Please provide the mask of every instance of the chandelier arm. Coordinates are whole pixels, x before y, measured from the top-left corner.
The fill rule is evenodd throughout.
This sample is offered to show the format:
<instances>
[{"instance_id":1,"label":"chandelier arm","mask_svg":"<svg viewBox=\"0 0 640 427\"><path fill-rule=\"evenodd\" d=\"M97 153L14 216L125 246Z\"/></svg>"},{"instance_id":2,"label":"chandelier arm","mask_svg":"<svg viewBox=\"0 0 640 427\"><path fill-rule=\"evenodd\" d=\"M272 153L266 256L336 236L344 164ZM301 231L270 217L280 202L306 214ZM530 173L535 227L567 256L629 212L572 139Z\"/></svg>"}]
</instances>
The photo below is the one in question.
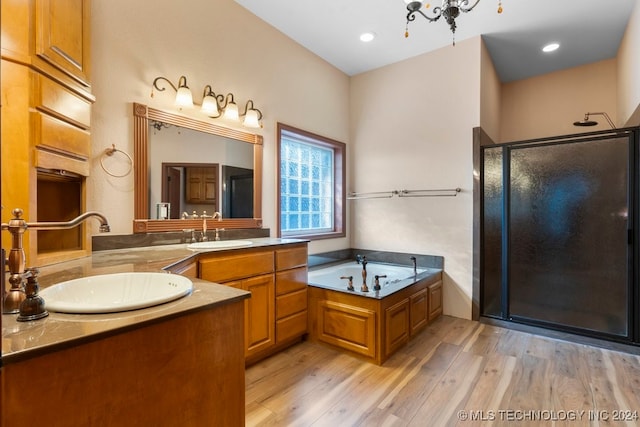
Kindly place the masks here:
<instances>
[{"instance_id":1,"label":"chandelier arm","mask_svg":"<svg viewBox=\"0 0 640 427\"><path fill-rule=\"evenodd\" d=\"M162 87L158 86L158 82L159 80L163 80L167 83L177 92L177 88L176 87L171 81L164 77L156 77L153 82L152 86L159 91L163 91L166 89L163 85Z\"/></svg>"},{"instance_id":2,"label":"chandelier arm","mask_svg":"<svg viewBox=\"0 0 640 427\"><path fill-rule=\"evenodd\" d=\"M476 0L474 4L470 7L466 8L462 7L462 4L467 5L469 4L469 0L462 0L461 4L459 7L462 12L468 12L474 9L479 2L481 0Z\"/></svg>"},{"instance_id":3,"label":"chandelier arm","mask_svg":"<svg viewBox=\"0 0 640 427\"><path fill-rule=\"evenodd\" d=\"M441 16L441 13L438 13L434 18L430 17L424 13L420 10L410 10L408 14L407 15L407 22L411 22L415 20L415 14L418 13L428 20L430 22L434 22L438 20ZM439 9L441 8L438 7L434 8L434 12L441 10Z\"/></svg>"}]
</instances>

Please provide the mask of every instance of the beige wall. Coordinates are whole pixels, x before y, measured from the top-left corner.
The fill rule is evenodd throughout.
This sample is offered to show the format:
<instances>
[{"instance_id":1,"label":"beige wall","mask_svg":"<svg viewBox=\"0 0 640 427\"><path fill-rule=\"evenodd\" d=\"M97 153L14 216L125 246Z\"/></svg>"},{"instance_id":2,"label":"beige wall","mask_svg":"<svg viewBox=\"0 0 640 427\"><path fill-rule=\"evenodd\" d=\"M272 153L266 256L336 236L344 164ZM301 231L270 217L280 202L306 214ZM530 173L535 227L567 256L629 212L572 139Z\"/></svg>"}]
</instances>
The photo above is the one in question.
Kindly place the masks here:
<instances>
[{"instance_id":1,"label":"beige wall","mask_svg":"<svg viewBox=\"0 0 640 427\"><path fill-rule=\"evenodd\" d=\"M351 140L352 153L349 166L353 170L350 190L360 192L433 189L462 187L462 192L456 197L371 199L350 201L352 208L352 247L445 256L444 313L468 319L471 315L472 241L472 129L480 124L480 71L481 39L477 37L436 51L352 77L351 84Z\"/></svg>"},{"instance_id":2,"label":"beige wall","mask_svg":"<svg viewBox=\"0 0 640 427\"><path fill-rule=\"evenodd\" d=\"M622 74L614 59L501 86L480 37L349 78L230 0L196 2L186 7L172 0L160 0L153 3L113 0L93 2L93 83L97 101L94 108L92 135L94 155L88 207L106 213L116 234L130 234L133 215L133 177L117 178L107 177L99 166L99 156L111 143L133 155L131 102L142 102L161 108L171 108L171 97L161 94L152 100L149 95L153 79L162 74L175 82L184 73L198 101L204 84L211 84L216 92L233 92L239 102L252 98L264 113L264 166L263 221L275 234L276 216L275 121L280 121L347 143L348 190L361 192L409 189L463 188L456 198L400 198L348 201L348 237L311 242L310 253L353 247L445 256L445 314L466 318L471 318L472 268L472 128L481 125L496 142L570 133L594 128L575 128L571 124L589 110L605 111L617 119L616 79L632 93L620 118L640 102L637 88L638 62L629 52L639 46L637 9L619 58L632 69Z\"/></svg>"},{"instance_id":3,"label":"beige wall","mask_svg":"<svg viewBox=\"0 0 640 427\"><path fill-rule=\"evenodd\" d=\"M594 116L591 118L599 122L598 126L590 127L574 127L573 122L581 120L586 112L607 112L615 124L617 115L616 85L617 77L616 59L611 59L509 83L502 85L501 105L500 142L524 140L542 137L609 129L610 128L603 116Z\"/></svg>"},{"instance_id":4,"label":"beige wall","mask_svg":"<svg viewBox=\"0 0 640 427\"><path fill-rule=\"evenodd\" d=\"M156 76L164 76L176 83L181 74L186 76L196 101L200 101L204 85L211 84L215 92L233 92L239 104L251 98L264 114L264 128L259 131L264 137L263 216L265 226L275 233L276 222L275 125L279 121L344 142L348 144L349 102L349 77L288 38L247 11L232 0L184 3L171 0L144 1L110 0L92 2L92 48L93 90L97 99L93 111L92 136L93 154L92 175L88 190L88 209L102 211L109 218L114 234L130 234L132 230L133 208L133 176L114 178L107 176L100 167L99 158L104 150L113 144L133 155L132 102L140 102L159 108L172 108L172 94L156 93L155 98L150 99L151 83ZM309 250L317 252L348 247L348 238L313 242Z\"/></svg>"},{"instance_id":5,"label":"beige wall","mask_svg":"<svg viewBox=\"0 0 640 427\"><path fill-rule=\"evenodd\" d=\"M501 106L501 94L502 86L498 75L488 50L483 41L481 53L481 73L480 78L481 82L480 103L480 125L487 134L494 142L498 142L500 138Z\"/></svg>"},{"instance_id":6,"label":"beige wall","mask_svg":"<svg viewBox=\"0 0 640 427\"><path fill-rule=\"evenodd\" d=\"M640 7L637 3L631 16L617 56L618 60L618 126L635 126L640 125L640 12Z\"/></svg>"}]
</instances>

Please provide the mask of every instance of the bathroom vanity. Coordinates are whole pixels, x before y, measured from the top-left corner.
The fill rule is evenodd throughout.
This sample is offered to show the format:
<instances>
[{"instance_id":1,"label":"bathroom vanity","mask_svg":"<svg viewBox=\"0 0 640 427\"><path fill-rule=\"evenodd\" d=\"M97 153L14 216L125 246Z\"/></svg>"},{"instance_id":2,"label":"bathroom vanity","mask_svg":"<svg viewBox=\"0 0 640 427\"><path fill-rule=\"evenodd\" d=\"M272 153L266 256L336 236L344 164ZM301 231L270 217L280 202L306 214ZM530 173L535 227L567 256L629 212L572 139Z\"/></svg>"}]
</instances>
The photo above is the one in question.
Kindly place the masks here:
<instances>
[{"instance_id":1,"label":"bathroom vanity","mask_svg":"<svg viewBox=\"0 0 640 427\"><path fill-rule=\"evenodd\" d=\"M306 286L300 290L300 283L306 282L306 242L262 238L255 239L251 247L213 251L195 251L187 249L186 244L95 252L93 256L41 268L40 283L42 287L84 276L135 271L182 271L192 278L194 289L190 295L174 301L140 310L107 314L68 314L51 312L47 318L31 322L17 322L14 315L3 315L1 386L1 426L31 425L38 419L51 426L88 425L125 425L132 426L163 425L244 425L244 379L245 359L264 357L306 333ZM270 346L254 353L248 351L247 337L259 338L263 320L254 314L267 312L272 322L266 327L273 341ZM248 259L261 261L262 268L259 272L244 268ZM225 279L225 286L197 278ZM304 293L304 307L295 304Z\"/></svg>"}]
</instances>

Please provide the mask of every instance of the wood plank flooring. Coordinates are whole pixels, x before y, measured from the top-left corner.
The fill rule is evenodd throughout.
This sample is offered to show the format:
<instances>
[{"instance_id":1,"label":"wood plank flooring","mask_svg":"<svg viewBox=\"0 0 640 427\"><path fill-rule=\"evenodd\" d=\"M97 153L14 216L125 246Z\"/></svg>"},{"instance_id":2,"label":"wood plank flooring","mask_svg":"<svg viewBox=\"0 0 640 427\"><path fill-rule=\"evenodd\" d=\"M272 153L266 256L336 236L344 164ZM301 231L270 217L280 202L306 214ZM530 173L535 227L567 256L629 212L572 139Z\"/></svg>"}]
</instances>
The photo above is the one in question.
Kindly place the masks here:
<instances>
[{"instance_id":1,"label":"wood plank flooring","mask_svg":"<svg viewBox=\"0 0 640 427\"><path fill-rule=\"evenodd\" d=\"M252 426L469 426L483 425L554 426L640 426L640 356L535 335L443 315L383 365L378 366L317 343L304 342L246 369L246 426Z\"/></svg>"}]
</instances>

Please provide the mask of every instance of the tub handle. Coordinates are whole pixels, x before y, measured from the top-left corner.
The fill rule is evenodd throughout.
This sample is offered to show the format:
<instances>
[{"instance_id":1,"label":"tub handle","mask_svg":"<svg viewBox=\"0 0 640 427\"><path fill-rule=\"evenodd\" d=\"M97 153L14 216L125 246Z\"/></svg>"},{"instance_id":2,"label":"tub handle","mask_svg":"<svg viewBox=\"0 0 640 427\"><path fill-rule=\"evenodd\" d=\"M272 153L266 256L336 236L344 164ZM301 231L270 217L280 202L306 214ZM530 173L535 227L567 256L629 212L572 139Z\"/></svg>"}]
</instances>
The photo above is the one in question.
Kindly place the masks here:
<instances>
[{"instance_id":1,"label":"tub handle","mask_svg":"<svg viewBox=\"0 0 640 427\"><path fill-rule=\"evenodd\" d=\"M353 281L353 276L341 276L340 279L347 279L348 281L348 283L347 290L352 291L354 290Z\"/></svg>"},{"instance_id":2,"label":"tub handle","mask_svg":"<svg viewBox=\"0 0 640 427\"><path fill-rule=\"evenodd\" d=\"M379 279L381 278L385 278L388 276L386 275L376 275L374 276L375 280L374 287L374 291L377 291L381 289L381 287L379 283Z\"/></svg>"}]
</instances>

